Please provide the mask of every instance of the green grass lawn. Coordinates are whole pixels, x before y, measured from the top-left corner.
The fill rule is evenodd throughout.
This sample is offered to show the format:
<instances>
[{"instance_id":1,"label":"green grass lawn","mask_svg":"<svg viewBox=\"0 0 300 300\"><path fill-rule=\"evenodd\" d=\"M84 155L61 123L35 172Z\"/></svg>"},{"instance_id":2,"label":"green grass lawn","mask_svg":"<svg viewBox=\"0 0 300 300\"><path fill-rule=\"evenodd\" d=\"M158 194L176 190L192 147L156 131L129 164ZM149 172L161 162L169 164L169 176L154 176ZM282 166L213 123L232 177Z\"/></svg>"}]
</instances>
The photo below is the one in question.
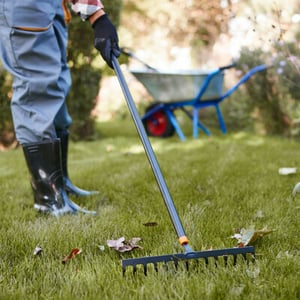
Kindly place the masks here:
<instances>
[{"instance_id":1,"label":"green grass lawn","mask_svg":"<svg viewBox=\"0 0 300 300\"><path fill-rule=\"evenodd\" d=\"M21 149L0 153L1 210L0 215L0 299L283 299L300 299L300 194L293 200L291 193L294 186L300 179L300 143L275 137L263 137L242 133L229 134L224 137L217 133L210 137L201 135L196 141L189 137L186 142L182 142L175 136L166 140L150 139L193 250L217 249L237 246L236 240L231 238L235 228L269 228L275 231L259 240L255 245L257 257L256 262L247 264L241 261L235 266L201 266L193 268L188 272L183 268L177 272L164 270L149 272L146 278L140 269L134 277L129 271L122 277L121 260L125 258L178 253L182 251L140 142L130 121L104 123L99 126L102 137L98 141L71 143L69 173L74 183L83 188L99 190L101 194L87 198L72 199L81 206L99 211L97 216L77 215L57 218L40 215L34 211L27 170ZM140 237L142 248L123 254L107 247L106 240L116 239L123 236L127 238ZM279 167L299 167L297 175L282 176L278 174ZM73 248L80 248L82 252L64 265L61 259L70 253ZM36 245L43 249L41 255L33 255ZM144 226L148 222L156 222L157 226Z\"/></svg>"}]
</instances>

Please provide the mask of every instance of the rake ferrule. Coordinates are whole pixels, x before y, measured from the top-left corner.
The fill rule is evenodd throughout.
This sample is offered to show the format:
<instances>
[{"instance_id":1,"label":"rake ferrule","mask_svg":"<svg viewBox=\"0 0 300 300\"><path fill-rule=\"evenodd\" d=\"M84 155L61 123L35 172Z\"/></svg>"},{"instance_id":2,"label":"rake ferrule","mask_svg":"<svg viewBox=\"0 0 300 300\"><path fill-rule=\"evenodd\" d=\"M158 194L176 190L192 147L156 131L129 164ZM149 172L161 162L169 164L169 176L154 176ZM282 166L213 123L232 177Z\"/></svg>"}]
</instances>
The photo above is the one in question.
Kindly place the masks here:
<instances>
[{"instance_id":1,"label":"rake ferrule","mask_svg":"<svg viewBox=\"0 0 300 300\"><path fill-rule=\"evenodd\" d=\"M186 245L190 242L189 241L187 237L185 236L180 236L179 238L179 242L181 246Z\"/></svg>"}]
</instances>

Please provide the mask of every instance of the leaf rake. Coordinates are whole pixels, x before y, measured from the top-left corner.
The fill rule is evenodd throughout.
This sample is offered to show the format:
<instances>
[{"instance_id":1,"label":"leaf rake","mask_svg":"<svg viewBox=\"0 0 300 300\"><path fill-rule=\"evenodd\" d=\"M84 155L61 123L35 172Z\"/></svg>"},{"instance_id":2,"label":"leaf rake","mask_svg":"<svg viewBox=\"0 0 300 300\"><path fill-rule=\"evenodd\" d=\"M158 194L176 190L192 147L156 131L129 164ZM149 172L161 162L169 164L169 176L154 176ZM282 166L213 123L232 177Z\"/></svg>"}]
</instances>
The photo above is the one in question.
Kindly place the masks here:
<instances>
[{"instance_id":1,"label":"leaf rake","mask_svg":"<svg viewBox=\"0 0 300 300\"><path fill-rule=\"evenodd\" d=\"M189 241L186 235L167 186L156 157L150 142L140 118L134 102L117 59L113 54L112 59L112 64L122 90L130 112L152 170L158 185L167 209L181 246L184 248L184 253L163 255L124 259L122 261L122 270L124 276L127 267L132 267L134 274L137 270L137 266L141 265L145 275L147 275L148 265L152 265L155 271L158 271L158 263L163 263L167 269L169 262L173 263L176 270L178 269L178 262L185 262L186 269L189 270L189 262L202 259L207 266L211 258L216 266L221 257L226 267L229 257L233 257L233 266L237 263L237 256L242 254L243 260L248 261L249 255L253 261L256 253L253 246L250 246L238 248L230 248L202 251L194 251L189 245Z\"/></svg>"}]
</instances>

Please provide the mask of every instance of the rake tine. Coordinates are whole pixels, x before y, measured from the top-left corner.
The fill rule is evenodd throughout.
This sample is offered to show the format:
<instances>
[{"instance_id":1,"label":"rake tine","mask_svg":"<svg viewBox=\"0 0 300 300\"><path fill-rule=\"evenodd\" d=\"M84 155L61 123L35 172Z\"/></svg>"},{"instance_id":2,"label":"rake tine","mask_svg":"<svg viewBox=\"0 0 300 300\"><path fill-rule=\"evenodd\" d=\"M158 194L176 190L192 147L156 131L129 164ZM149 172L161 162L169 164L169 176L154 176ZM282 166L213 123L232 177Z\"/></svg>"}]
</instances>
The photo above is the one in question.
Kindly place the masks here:
<instances>
[{"instance_id":1,"label":"rake tine","mask_svg":"<svg viewBox=\"0 0 300 300\"><path fill-rule=\"evenodd\" d=\"M164 263L165 271L167 272L169 268L168 269L168 265L166 261Z\"/></svg>"},{"instance_id":2,"label":"rake tine","mask_svg":"<svg viewBox=\"0 0 300 300\"><path fill-rule=\"evenodd\" d=\"M229 265L228 264L228 257L229 256L225 255L222 257L224 258L225 266Z\"/></svg>"},{"instance_id":3,"label":"rake tine","mask_svg":"<svg viewBox=\"0 0 300 300\"><path fill-rule=\"evenodd\" d=\"M154 263L154 268L157 273L158 273L158 267L157 263Z\"/></svg>"},{"instance_id":4,"label":"rake tine","mask_svg":"<svg viewBox=\"0 0 300 300\"><path fill-rule=\"evenodd\" d=\"M233 255L234 259L233 264L235 266L237 262L237 255Z\"/></svg>"},{"instance_id":5,"label":"rake tine","mask_svg":"<svg viewBox=\"0 0 300 300\"><path fill-rule=\"evenodd\" d=\"M143 265L144 275L147 276L147 265Z\"/></svg>"},{"instance_id":6,"label":"rake tine","mask_svg":"<svg viewBox=\"0 0 300 300\"><path fill-rule=\"evenodd\" d=\"M175 260L174 261L175 270L178 271L178 262L179 261Z\"/></svg>"},{"instance_id":7,"label":"rake tine","mask_svg":"<svg viewBox=\"0 0 300 300\"><path fill-rule=\"evenodd\" d=\"M186 270L189 271L189 264L187 260L185 264L186 266Z\"/></svg>"},{"instance_id":8,"label":"rake tine","mask_svg":"<svg viewBox=\"0 0 300 300\"><path fill-rule=\"evenodd\" d=\"M209 263L209 262L207 257L203 258L205 259L205 263L207 267Z\"/></svg>"},{"instance_id":9,"label":"rake tine","mask_svg":"<svg viewBox=\"0 0 300 300\"><path fill-rule=\"evenodd\" d=\"M214 259L215 263L215 267L218 267L218 256L215 256Z\"/></svg>"},{"instance_id":10,"label":"rake tine","mask_svg":"<svg viewBox=\"0 0 300 300\"><path fill-rule=\"evenodd\" d=\"M199 270L200 269L199 265L199 263L200 265L199 260L194 260L195 266L195 270L197 274Z\"/></svg>"}]
</instances>

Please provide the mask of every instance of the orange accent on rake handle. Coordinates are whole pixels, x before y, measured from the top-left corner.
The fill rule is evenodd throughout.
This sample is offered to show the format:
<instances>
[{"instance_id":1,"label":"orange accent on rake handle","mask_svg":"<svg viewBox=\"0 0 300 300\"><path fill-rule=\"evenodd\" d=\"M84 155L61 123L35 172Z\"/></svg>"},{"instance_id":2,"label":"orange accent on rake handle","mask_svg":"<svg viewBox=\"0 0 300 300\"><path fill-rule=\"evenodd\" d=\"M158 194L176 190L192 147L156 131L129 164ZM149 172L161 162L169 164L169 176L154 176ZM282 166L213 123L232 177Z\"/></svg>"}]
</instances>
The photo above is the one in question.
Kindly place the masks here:
<instances>
[{"instance_id":1,"label":"orange accent on rake handle","mask_svg":"<svg viewBox=\"0 0 300 300\"><path fill-rule=\"evenodd\" d=\"M188 238L186 236L182 236L180 237L179 238L179 242L181 246L184 245L188 244L189 242Z\"/></svg>"}]
</instances>

